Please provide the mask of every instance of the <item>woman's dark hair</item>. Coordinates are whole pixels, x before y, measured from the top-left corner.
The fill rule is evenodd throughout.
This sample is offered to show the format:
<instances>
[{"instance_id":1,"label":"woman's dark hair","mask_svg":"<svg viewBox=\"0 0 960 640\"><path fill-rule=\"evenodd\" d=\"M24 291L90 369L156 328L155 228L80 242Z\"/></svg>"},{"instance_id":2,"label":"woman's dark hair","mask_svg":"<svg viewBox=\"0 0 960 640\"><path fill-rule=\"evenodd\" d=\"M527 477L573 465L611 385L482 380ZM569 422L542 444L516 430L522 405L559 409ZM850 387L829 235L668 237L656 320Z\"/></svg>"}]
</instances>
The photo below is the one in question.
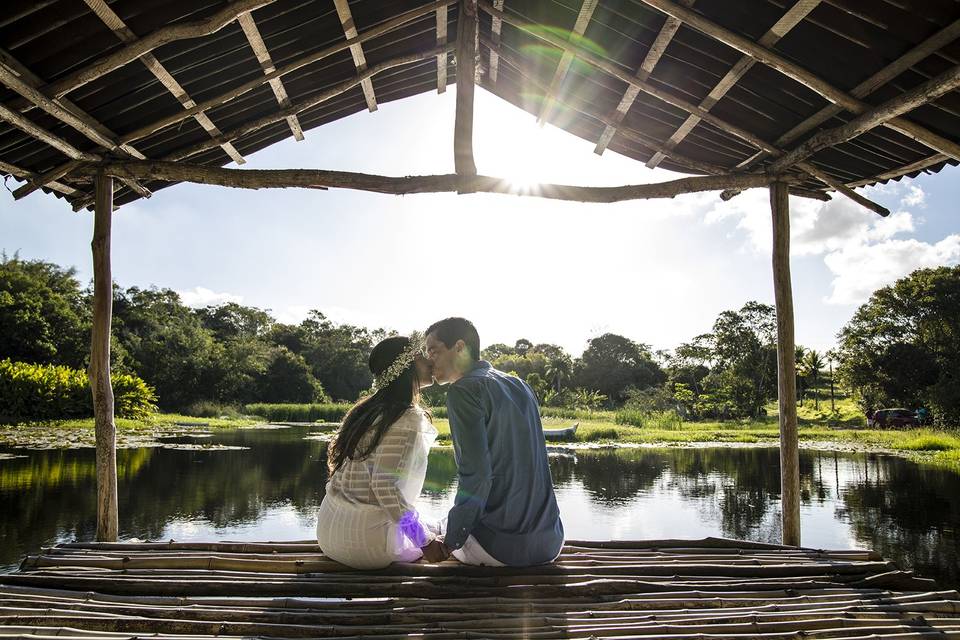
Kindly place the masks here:
<instances>
[{"instance_id":1,"label":"woman's dark hair","mask_svg":"<svg viewBox=\"0 0 960 640\"><path fill-rule=\"evenodd\" d=\"M378 445L389 427L410 407L419 405L420 396L415 363L411 364L392 382L372 395L358 401L347 413L340 428L328 448L328 465L331 475L349 459L361 460L369 456ZM407 337L398 336L384 339L372 349L369 359L369 367L375 378L381 376L411 344ZM375 434L364 447L360 446L365 436L373 429Z\"/></svg>"}]
</instances>

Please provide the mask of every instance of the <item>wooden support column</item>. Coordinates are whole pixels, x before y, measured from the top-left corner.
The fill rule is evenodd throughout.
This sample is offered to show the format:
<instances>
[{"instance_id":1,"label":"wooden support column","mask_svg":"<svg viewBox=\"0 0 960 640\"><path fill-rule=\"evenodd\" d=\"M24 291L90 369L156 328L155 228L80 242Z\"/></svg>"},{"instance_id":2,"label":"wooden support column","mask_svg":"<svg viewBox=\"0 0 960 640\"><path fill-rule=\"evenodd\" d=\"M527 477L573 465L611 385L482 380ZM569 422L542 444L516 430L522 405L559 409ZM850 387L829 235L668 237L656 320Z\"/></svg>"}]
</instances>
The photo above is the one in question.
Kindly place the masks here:
<instances>
[{"instance_id":1,"label":"wooden support column","mask_svg":"<svg viewBox=\"0 0 960 640\"><path fill-rule=\"evenodd\" d=\"M455 120L454 147L455 174L462 176L472 176L477 174L472 145L473 133L474 97L478 26L477 0L460 0L458 16L456 52L456 84L457 90Z\"/></svg>"},{"instance_id":2,"label":"wooden support column","mask_svg":"<svg viewBox=\"0 0 960 640\"><path fill-rule=\"evenodd\" d=\"M772 263L777 321L777 348L782 519L782 541L784 545L800 546L800 499L798 430L797 423L794 319L790 265L790 233L788 185L780 181L770 184L773 237Z\"/></svg>"},{"instance_id":3,"label":"wooden support column","mask_svg":"<svg viewBox=\"0 0 960 640\"><path fill-rule=\"evenodd\" d=\"M95 422L97 488L97 542L112 542L117 540L118 530L118 504L116 446L116 431L114 419L114 400L110 372L110 345L112 314L112 286L110 248L113 205L113 178L100 172L95 178L96 201L95 206L93 239L91 244L93 256L94 292L90 366L88 372L92 391Z\"/></svg>"}]
</instances>

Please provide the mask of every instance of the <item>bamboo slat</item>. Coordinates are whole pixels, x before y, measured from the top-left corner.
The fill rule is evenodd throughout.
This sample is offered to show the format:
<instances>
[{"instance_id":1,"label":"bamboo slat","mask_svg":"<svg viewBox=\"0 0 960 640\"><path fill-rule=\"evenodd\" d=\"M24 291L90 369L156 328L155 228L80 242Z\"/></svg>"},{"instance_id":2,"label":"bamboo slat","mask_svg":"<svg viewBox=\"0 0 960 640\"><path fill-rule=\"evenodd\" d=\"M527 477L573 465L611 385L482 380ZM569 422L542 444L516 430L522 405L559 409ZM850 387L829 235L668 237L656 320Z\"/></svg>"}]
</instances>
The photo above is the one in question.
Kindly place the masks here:
<instances>
[{"instance_id":1,"label":"bamboo slat","mask_svg":"<svg viewBox=\"0 0 960 640\"><path fill-rule=\"evenodd\" d=\"M870 550L817 550L710 538L702 540L569 541L556 564L529 568L467 567L452 561L436 564L398 564L377 572L356 571L333 562L312 542L264 543L77 543L58 545L25 559L19 572L0 578L0 636L76 638L235 638L255 636L275 638L407 638L418 635L431 640L520 637L538 639L628 637L666 637L677 639L795 640L798 636L881 640L960 639L960 593L933 589L931 583L900 570Z\"/></svg>"}]
</instances>

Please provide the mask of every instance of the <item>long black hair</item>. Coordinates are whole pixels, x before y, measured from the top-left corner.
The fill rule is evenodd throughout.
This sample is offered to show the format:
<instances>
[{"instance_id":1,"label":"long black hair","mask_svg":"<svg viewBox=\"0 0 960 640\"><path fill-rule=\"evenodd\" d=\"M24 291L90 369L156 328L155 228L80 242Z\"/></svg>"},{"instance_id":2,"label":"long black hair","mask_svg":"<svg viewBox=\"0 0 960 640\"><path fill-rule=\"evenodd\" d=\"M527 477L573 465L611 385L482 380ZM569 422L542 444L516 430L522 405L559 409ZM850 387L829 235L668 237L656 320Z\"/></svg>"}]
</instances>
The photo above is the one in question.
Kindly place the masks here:
<instances>
[{"instance_id":1,"label":"long black hair","mask_svg":"<svg viewBox=\"0 0 960 640\"><path fill-rule=\"evenodd\" d=\"M369 456L378 445L389 427L411 406L420 406L419 384L415 362L411 363L396 379L373 394L357 402L346 415L328 450L328 467L331 474L341 467L348 459L361 460ZM397 336L384 339L372 349L369 360L369 368L375 378L382 375L410 345L409 337ZM366 435L373 430L374 435L365 446L360 447Z\"/></svg>"}]
</instances>

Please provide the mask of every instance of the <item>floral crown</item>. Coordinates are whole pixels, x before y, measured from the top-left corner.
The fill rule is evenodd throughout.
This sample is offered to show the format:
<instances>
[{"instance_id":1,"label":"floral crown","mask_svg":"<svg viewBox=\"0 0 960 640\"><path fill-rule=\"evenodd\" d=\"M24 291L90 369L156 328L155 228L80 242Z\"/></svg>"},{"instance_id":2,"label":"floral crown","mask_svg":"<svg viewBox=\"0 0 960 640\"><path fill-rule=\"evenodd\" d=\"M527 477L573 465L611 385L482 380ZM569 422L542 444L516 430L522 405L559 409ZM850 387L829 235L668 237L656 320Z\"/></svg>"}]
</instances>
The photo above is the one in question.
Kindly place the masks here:
<instances>
[{"instance_id":1,"label":"floral crown","mask_svg":"<svg viewBox=\"0 0 960 640\"><path fill-rule=\"evenodd\" d=\"M403 350L385 371L375 379L372 389L374 393L388 386L396 380L414 362L415 358L418 354L423 354L425 349L425 336L419 332L414 332L409 337L409 344L407 348Z\"/></svg>"}]
</instances>

